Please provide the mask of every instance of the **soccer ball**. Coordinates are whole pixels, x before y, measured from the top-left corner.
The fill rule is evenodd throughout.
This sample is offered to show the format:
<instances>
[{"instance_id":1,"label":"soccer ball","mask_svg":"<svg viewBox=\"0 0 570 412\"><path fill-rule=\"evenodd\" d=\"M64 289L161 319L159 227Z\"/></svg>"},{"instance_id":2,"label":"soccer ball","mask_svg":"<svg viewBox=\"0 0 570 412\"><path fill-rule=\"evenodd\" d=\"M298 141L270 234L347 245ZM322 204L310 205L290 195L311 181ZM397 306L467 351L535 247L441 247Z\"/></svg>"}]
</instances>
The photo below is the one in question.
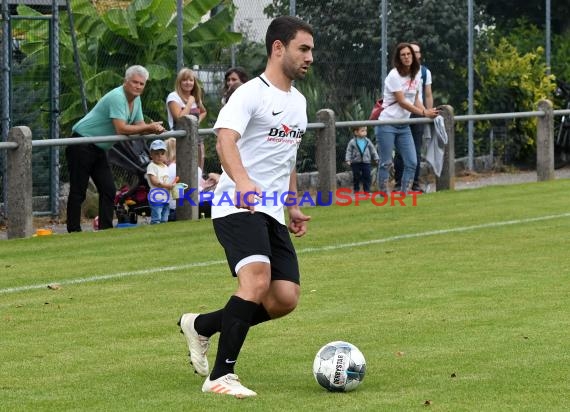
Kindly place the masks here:
<instances>
[{"instance_id":1,"label":"soccer ball","mask_svg":"<svg viewBox=\"0 0 570 412\"><path fill-rule=\"evenodd\" d=\"M335 341L327 344L318 351L315 357L313 365L313 373L316 380L321 386L330 391L335 392L345 392L354 390L361 383L364 378L366 370L366 364L365 359L361 351L355 346L350 343L342 341Z\"/></svg>"}]
</instances>

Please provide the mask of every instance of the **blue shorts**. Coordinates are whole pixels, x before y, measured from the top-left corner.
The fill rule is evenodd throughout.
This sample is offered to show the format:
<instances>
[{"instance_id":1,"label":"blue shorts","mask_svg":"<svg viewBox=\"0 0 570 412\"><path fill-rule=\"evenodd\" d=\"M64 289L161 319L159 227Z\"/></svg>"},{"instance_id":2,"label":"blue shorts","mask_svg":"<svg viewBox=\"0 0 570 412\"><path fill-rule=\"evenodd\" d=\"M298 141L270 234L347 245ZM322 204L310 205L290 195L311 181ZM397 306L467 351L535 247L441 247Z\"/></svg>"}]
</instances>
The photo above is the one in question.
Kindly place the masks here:
<instances>
[{"instance_id":1,"label":"blue shorts","mask_svg":"<svg viewBox=\"0 0 570 412\"><path fill-rule=\"evenodd\" d=\"M283 225L273 218L261 212L252 213L246 212L240 212L219 218L213 219L213 226L217 237L224 250L233 276L237 276L234 269L238 263L245 258L255 255L264 255L269 258L271 267L271 280L285 280L300 284L300 276L297 257L287 227Z\"/></svg>"}]
</instances>

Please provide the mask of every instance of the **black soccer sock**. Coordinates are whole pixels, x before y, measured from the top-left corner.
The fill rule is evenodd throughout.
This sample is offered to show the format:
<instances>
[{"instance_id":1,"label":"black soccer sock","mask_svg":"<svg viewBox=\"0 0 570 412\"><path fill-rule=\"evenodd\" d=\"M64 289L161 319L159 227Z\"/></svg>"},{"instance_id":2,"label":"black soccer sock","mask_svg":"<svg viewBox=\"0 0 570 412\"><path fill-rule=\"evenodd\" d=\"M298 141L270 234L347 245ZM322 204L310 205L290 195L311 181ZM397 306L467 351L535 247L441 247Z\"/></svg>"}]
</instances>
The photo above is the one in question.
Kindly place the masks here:
<instances>
[{"instance_id":1,"label":"black soccer sock","mask_svg":"<svg viewBox=\"0 0 570 412\"><path fill-rule=\"evenodd\" d=\"M264 307L263 304L259 304L256 311L255 312L251 321L251 326L254 326L272 319L269 314Z\"/></svg>"},{"instance_id":2,"label":"black soccer sock","mask_svg":"<svg viewBox=\"0 0 570 412\"><path fill-rule=\"evenodd\" d=\"M215 364L210 375L210 380L214 380L229 373L234 373L234 367L240 351L248 332L252 318L259 305L253 302L244 300L236 296L231 296L223 311L222 325Z\"/></svg>"},{"instance_id":3,"label":"black soccer sock","mask_svg":"<svg viewBox=\"0 0 570 412\"><path fill-rule=\"evenodd\" d=\"M223 308L216 311L199 315L196 319L194 323L194 328L201 336L210 337L216 333L221 331L222 319L224 309Z\"/></svg>"}]
</instances>

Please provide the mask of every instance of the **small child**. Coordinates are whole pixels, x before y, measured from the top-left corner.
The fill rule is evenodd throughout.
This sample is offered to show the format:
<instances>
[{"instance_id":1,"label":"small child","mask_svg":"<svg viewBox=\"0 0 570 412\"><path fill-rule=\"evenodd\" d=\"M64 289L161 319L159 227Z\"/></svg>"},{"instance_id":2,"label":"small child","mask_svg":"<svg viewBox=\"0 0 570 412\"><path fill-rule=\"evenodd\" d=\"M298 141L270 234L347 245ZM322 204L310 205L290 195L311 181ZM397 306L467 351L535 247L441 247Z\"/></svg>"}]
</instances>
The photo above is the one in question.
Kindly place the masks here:
<instances>
[{"instance_id":1,"label":"small child","mask_svg":"<svg viewBox=\"0 0 570 412\"><path fill-rule=\"evenodd\" d=\"M165 189L164 202L159 201L162 196L151 196L150 208L151 210L151 224L164 223L168 221L169 213L170 209L168 199L169 201L170 192L174 186L174 183L170 182L168 167L166 163L166 145L164 141L160 140L154 140L150 146L150 153L151 161L147 167L146 177L152 192L155 189ZM156 198L155 202L151 201Z\"/></svg>"},{"instance_id":2,"label":"small child","mask_svg":"<svg viewBox=\"0 0 570 412\"><path fill-rule=\"evenodd\" d=\"M363 192L370 192L371 178L371 162L378 163L379 157L374 145L367 136L367 126L358 126L352 128L354 137L349 142L347 146L345 158L346 163L351 167L353 175L353 186L354 192L358 192L362 182Z\"/></svg>"}]
</instances>

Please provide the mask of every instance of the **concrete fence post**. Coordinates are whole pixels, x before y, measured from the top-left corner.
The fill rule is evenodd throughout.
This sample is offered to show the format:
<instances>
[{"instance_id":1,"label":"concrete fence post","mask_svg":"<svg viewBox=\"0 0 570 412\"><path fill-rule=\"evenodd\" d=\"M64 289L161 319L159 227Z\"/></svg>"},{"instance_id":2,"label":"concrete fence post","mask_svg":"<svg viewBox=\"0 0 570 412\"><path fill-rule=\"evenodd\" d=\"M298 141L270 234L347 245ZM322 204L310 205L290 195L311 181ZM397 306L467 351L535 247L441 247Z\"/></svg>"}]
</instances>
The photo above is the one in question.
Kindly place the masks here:
<instances>
[{"instance_id":1,"label":"concrete fence post","mask_svg":"<svg viewBox=\"0 0 570 412\"><path fill-rule=\"evenodd\" d=\"M316 163L318 171L318 176L317 191L321 194L319 201L326 205L335 201L336 181L336 136L335 113L329 109L322 109L317 112L317 121L325 124L325 129L317 129L316 136Z\"/></svg>"},{"instance_id":2,"label":"concrete fence post","mask_svg":"<svg viewBox=\"0 0 570 412\"><path fill-rule=\"evenodd\" d=\"M553 180L555 176L554 171L554 149L553 104L548 100L540 100L538 103L538 110L544 112L545 116L537 118L537 139L536 143L537 149L537 181L542 181Z\"/></svg>"},{"instance_id":3,"label":"concrete fence post","mask_svg":"<svg viewBox=\"0 0 570 412\"><path fill-rule=\"evenodd\" d=\"M186 136L182 138L177 138L176 160L176 170L181 182L188 184L188 187L195 190L186 198L177 200L176 215L177 220L198 220L198 206L199 202L198 189L198 144L199 140L198 127L198 119L192 115L185 115L177 123L177 129L186 131ZM191 201L187 200L189 197Z\"/></svg>"},{"instance_id":4,"label":"concrete fence post","mask_svg":"<svg viewBox=\"0 0 570 412\"><path fill-rule=\"evenodd\" d=\"M445 105L440 107L440 113L444 119L448 142L444 150L444 159L442 171L440 177L436 177L436 191L447 190L455 190L455 123L453 106Z\"/></svg>"},{"instance_id":5,"label":"concrete fence post","mask_svg":"<svg viewBox=\"0 0 570 412\"><path fill-rule=\"evenodd\" d=\"M25 126L18 126L9 130L8 137L8 141L14 142L18 144L18 148L7 150L7 167L6 171L7 193L6 208L9 216L7 234L7 239L29 237L33 234L32 213L32 134L30 129Z\"/></svg>"}]
</instances>

